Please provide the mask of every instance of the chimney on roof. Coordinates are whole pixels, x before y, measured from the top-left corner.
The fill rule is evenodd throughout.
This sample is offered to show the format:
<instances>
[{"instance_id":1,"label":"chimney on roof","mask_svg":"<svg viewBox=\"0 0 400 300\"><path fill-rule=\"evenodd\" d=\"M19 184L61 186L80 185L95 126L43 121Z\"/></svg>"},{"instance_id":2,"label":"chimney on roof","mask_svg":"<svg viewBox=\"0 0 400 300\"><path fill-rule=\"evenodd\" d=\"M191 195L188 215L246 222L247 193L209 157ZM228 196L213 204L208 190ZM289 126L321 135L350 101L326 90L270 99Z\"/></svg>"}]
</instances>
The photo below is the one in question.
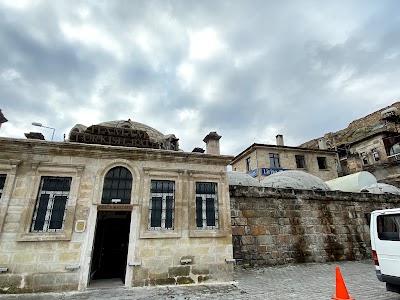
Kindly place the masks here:
<instances>
[{"instance_id":1,"label":"chimney on roof","mask_svg":"<svg viewBox=\"0 0 400 300\"><path fill-rule=\"evenodd\" d=\"M284 146L283 135L279 134L277 135L276 136L276 145L279 146Z\"/></svg>"},{"instance_id":2,"label":"chimney on roof","mask_svg":"<svg viewBox=\"0 0 400 300\"><path fill-rule=\"evenodd\" d=\"M323 150L327 150L328 149L327 144L327 140L325 138L322 138L318 139L318 145L319 149Z\"/></svg>"},{"instance_id":3,"label":"chimney on roof","mask_svg":"<svg viewBox=\"0 0 400 300\"><path fill-rule=\"evenodd\" d=\"M219 135L214 131L215 132L210 132L203 140L206 144L206 153L209 154L214 154L218 155L220 154L220 150L219 139L222 137Z\"/></svg>"}]
</instances>

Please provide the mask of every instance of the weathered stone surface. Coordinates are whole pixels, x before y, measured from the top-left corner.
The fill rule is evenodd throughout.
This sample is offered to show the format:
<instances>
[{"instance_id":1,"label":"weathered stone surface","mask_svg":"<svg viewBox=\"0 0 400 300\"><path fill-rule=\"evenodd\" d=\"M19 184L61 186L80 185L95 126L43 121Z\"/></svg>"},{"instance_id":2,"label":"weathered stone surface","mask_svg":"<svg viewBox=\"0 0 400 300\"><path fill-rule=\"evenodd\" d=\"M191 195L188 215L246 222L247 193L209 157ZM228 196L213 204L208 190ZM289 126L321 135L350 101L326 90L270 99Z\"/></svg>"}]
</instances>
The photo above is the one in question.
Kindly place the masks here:
<instances>
[{"instance_id":1,"label":"weathered stone surface","mask_svg":"<svg viewBox=\"0 0 400 300\"><path fill-rule=\"evenodd\" d=\"M178 267L170 267L168 271L169 277L186 276L188 276L190 272L190 267L188 266L180 266Z\"/></svg>"},{"instance_id":2,"label":"weathered stone surface","mask_svg":"<svg viewBox=\"0 0 400 300\"><path fill-rule=\"evenodd\" d=\"M202 283L210 280L213 278L210 276L198 276L197 281L198 279L198 283Z\"/></svg>"},{"instance_id":3,"label":"weathered stone surface","mask_svg":"<svg viewBox=\"0 0 400 300\"><path fill-rule=\"evenodd\" d=\"M154 283L156 284L154 285L175 285L177 283L175 278L162 278L164 279L159 278L161 279L156 279Z\"/></svg>"},{"instance_id":4,"label":"weathered stone surface","mask_svg":"<svg viewBox=\"0 0 400 300\"><path fill-rule=\"evenodd\" d=\"M194 266L192 268L192 274L199 275L204 275L209 274L209 269L204 267L205 268L198 268Z\"/></svg>"},{"instance_id":5,"label":"weathered stone surface","mask_svg":"<svg viewBox=\"0 0 400 300\"><path fill-rule=\"evenodd\" d=\"M192 278L188 277L178 277L177 282L179 284L190 284L194 283L194 280Z\"/></svg>"},{"instance_id":6,"label":"weathered stone surface","mask_svg":"<svg viewBox=\"0 0 400 300\"><path fill-rule=\"evenodd\" d=\"M368 220L369 213L374 210L399 206L400 201L396 196L333 192L320 192L250 187L230 186L232 216L247 215L246 225L240 225L245 222L238 222L238 218L233 218L232 227L234 256L239 264L250 265L268 265L309 262L319 262L362 259L371 257Z\"/></svg>"}]
</instances>

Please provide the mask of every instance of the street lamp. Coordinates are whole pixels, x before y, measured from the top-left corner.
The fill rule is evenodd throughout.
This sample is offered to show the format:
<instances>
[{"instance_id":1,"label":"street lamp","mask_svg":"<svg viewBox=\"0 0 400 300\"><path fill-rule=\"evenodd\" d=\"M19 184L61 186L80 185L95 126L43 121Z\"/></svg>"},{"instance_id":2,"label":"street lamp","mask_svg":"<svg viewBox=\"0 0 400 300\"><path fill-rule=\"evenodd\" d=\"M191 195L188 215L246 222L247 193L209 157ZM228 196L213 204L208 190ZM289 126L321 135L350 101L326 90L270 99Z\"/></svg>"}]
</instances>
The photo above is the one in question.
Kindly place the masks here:
<instances>
[{"instance_id":1,"label":"street lamp","mask_svg":"<svg viewBox=\"0 0 400 300\"><path fill-rule=\"evenodd\" d=\"M53 131L51 141L53 141L54 134L55 132L55 128L44 126L40 123L34 122L32 122L32 125L45 128L52 129Z\"/></svg>"}]
</instances>

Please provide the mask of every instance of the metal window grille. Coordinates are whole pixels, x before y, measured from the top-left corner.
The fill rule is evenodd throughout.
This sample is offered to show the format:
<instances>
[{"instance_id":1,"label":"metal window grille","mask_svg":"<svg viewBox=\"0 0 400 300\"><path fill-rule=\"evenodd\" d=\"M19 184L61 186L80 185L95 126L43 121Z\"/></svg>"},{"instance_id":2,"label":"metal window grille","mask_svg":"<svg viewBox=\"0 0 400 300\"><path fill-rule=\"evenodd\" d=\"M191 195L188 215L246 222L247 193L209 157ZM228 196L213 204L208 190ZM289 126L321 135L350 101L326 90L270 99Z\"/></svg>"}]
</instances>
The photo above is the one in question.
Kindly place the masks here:
<instances>
[{"instance_id":1,"label":"metal window grille","mask_svg":"<svg viewBox=\"0 0 400 300\"><path fill-rule=\"evenodd\" d=\"M269 155L270 163L270 167L273 168L280 168L280 165L279 154L275 153L270 153Z\"/></svg>"},{"instance_id":2,"label":"metal window grille","mask_svg":"<svg viewBox=\"0 0 400 300\"><path fill-rule=\"evenodd\" d=\"M58 232L63 231L65 219L68 197L69 197L70 187L72 178L68 177L42 177L38 194L30 232Z\"/></svg>"},{"instance_id":3,"label":"metal window grille","mask_svg":"<svg viewBox=\"0 0 400 300\"><path fill-rule=\"evenodd\" d=\"M0 200L3 193L4 185L5 185L6 175L2 174L0 174Z\"/></svg>"},{"instance_id":4,"label":"metal window grille","mask_svg":"<svg viewBox=\"0 0 400 300\"><path fill-rule=\"evenodd\" d=\"M156 180L151 180L151 194L149 206L149 229L173 229L174 225L174 193L175 183L174 181Z\"/></svg>"},{"instance_id":5,"label":"metal window grille","mask_svg":"<svg viewBox=\"0 0 400 300\"><path fill-rule=\"evenodd\" d=\"M101 203L104 204L129 204L131 201L132 179L131 172L127 169L123 167L114 167L107 173L104 179L102 198Z\"/></svg>"},{"instance_id":6,"label":"metal window grille","mask_svg":"<svg viewBox=\"0 0 400 300\"><path fill-rule=\"evenodd\" d=\"M301 155L295 155L296 164L297 168L306 168L305 157Z\"/></svg>"},{"instance_id":7,"label":"metal window grille","mask_svg":"<svg viewBox=\"0 0 400 300\"><path fill-rule=\"evenodd\" d=\"M214 229L218 228L218 211L217 188L217 184L210 182L196 182L196 227L199 228L210 229Z\"/></svg>"}]
</instances>

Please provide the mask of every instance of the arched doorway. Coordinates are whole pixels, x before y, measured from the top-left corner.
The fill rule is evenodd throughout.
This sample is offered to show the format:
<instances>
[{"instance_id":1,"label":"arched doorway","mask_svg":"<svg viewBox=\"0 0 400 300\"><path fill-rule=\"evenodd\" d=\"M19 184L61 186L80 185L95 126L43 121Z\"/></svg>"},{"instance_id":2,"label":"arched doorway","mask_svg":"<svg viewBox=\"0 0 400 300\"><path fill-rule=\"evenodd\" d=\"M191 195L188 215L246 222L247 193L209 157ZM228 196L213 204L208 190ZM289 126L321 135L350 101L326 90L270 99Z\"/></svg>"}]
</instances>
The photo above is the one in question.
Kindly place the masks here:
<instances>
[{"instance_id":1,"label":"arched doorway","mask_svg":"<svg viewBox=\"0 0 400 300\"><path fill-rule=\"evenodd\" d=\"M101 203L98 207L96 228L93 247L90 276L90 284L101 282L103 284L124 284L125 278L128 249L131 214L132 207L130 204L131 200L132 182L132 175L130 171L124 167L115 167L108 171L104 179Z\"/></svg>"}]
</instances>

